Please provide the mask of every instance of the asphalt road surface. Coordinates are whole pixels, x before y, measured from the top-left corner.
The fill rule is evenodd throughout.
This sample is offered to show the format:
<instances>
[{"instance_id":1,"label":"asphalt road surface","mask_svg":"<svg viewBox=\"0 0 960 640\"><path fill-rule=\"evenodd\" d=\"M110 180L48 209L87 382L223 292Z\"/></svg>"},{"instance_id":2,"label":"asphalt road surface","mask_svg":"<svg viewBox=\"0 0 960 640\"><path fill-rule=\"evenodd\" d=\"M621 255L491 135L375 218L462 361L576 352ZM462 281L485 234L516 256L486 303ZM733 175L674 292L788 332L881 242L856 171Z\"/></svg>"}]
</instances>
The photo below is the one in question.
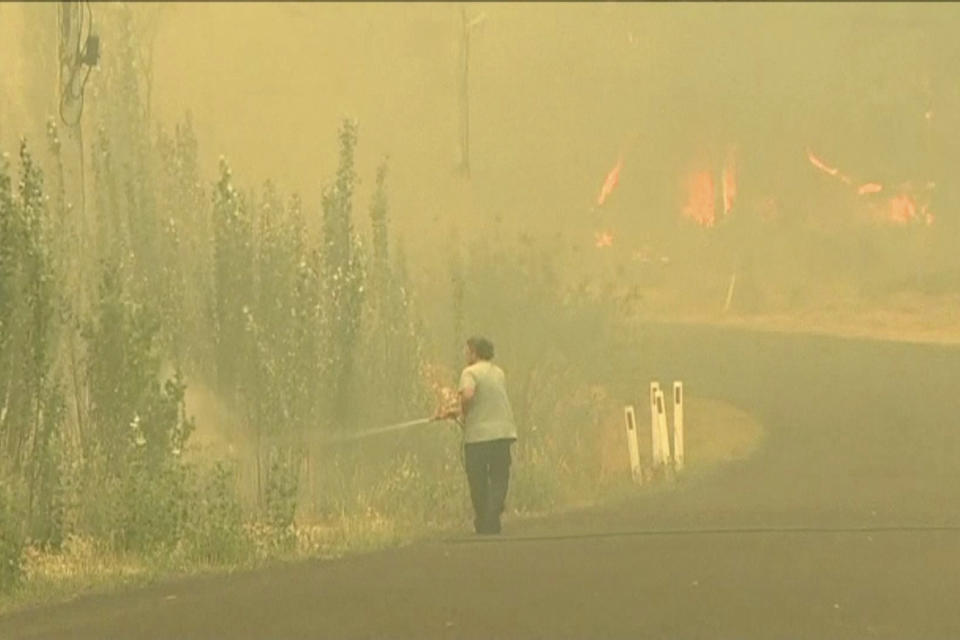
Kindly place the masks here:
<instances>
[{"instance_id":1,"label":"asphalt road surface","mask_svg":"<svg viewBox=\"0 0 960 640\"><path fill-rule=\"evenodd\" d=\"M646 492L624 503L533 522L507 523L504 537L493 539L465 535L337 561L309 562L236 575L183 580L118 595L92 597L0 618L0 638L818 638L960 638L960 349L698 328L649 327L631 349L611 354L607 363L621 380L636 380L635 403L644 402L648 380L683 378L689 393L726 399L758 416L767 431L763 448L750 458L707 475L678 479L673 487Z\"/></svg>"}]
</instances>

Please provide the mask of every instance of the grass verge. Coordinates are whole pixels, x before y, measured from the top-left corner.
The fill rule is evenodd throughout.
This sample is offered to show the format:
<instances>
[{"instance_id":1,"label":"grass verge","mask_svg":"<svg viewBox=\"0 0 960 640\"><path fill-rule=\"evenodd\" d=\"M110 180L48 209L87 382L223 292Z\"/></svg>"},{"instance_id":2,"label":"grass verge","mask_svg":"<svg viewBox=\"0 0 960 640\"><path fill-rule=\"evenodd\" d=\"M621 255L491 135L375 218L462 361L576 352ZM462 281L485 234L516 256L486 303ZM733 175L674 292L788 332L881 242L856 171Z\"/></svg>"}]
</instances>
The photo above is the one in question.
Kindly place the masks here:
<instances>
[{"instance_id":1,"label":"grass verge","mask_svg":"<svg viewBox=\"0 0 960 640\"><path fill-rule=\"evenodd\" d=\"M24 559L24 578L19 589L0 597L0 614L71 600L81 596L136 588L175 578L252 569L274 563L320 558L328 559L406 545L417 541L469 530L470 508L465 479L458 464L459 441L451 431L444 437L426 433L405 442L405 449L388 440L341 454L322 465L325 473L313 478L314 483L327 489L319 497L304 489L296 523L284 529L252 520L242 526L243 553L229 561L200 561L181 545L149 554L119 553L96 539L74 535L67 538L57 552L27 546ZM515 523L619 500L638 491L656 491L668 488L655 483L638 487L629 481L627 453L621 408L601 396L602 410L589 432L595 437L583 438L561 450L551 438L534 438L516 447L506 523ZM751 454L762 442L762 428L750 415L724 402L690 396L686 406L687 472L693 474ZM649 452L649 429L640 429L641 451Z\"/></svg>"}]
</instances>

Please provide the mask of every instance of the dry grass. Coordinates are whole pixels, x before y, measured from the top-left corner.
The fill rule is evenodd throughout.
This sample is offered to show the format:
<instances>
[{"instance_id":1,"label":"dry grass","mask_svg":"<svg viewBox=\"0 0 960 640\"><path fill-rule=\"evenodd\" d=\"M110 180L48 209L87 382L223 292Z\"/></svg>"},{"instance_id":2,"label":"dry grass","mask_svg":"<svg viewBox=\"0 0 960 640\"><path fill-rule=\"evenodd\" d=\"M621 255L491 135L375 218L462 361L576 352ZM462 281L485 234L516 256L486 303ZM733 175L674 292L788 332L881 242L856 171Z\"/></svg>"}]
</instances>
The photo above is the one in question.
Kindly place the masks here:
<instances>
[{"instance_id":1,"label":"dry grass","mask_svg":"<svg viewBox=\"0 0 960 640\"><path fill-rule=\"evenodd\" d=\"M684 424L685 465L688 471L696 471L747 457L753 453L762 444L763 430L759 422L748 413L724 401L688 396L685 403ZM629 474L629 464L622 407L617 408L611 407L604 422L601 448L603 476L609 479L624 478ZM651 432L648 406L635 407L642 466L649 470L651 463ZM672 424L671 409L668 405L668 423Z\"/></svg>"},{"instance_id":2,"label":"dry grass","mask_svg":"<svg viewBox=\"0 0 960 640\"><path fill-rule=\"evenodd\" d=\"M714 399L689 397L685 405L685 461L688 467L695 469L713 466L749 457L763 444L763 426L748 413L728 403Z\"/></svg>"},{"instance_id":3,"label":"dry grass","mask_svg":"<svg viewBox=\"0 0 960 640\"><path fill-rule=\"evenodd\" d=\"M249 554L235 564L208 565L190 560L180 548L148 557L119 554L101 542L77 536L69 537L59 552L28 548L23 588L0 599L0 613L89 594L133 587L176 576L250 568L267 562L336 557L403 545L435 534L469 528L469 504L464 479L456 466L454 446L438 446L432 456L396 455L370 461L365 472L352 465L355 475L344 475L343 466L326 465L330 472L342 477L338 488L328 476L321 484L340 495L331 500L337 509L321 517L303 515L291 529L279 530L257 521L243 525ZM516 452L507 520L522 520L602 503L638 489L630 483L622 411L601 388L593 387L584 392L584 402L597 404L596 420L583 431L591 435L570 451L551 438ZM685 426L688 470L695 471L750 455L762 442L762 428L750 415L722 401L692 397L687 398ZM637 410L642 450L649 459L650 437L647 413Z\"/></svg>"},{"instance_id":4,"label":"dry grass","mask_svg":"<svg viewBox=\"0 0 960 640\"><path fill-rule=\"evenodd\" d=\"M0 598L0 614L8 613L18 609L71 599L81 594L94 593L132 587L148 583L162 574L155 561L141 556L119 553L109 550L101 543L88 537L70 536L64 542L60 551L55 552L30 546L25 549L24 568L24 578L21 588Z\"/></svg>"},{"instance_id":5,"label":"dry grass","mask_svg":"<svg viewBox=\"0 0 960 640\"><path fill-rule=\"evenodd\" d=\"M830 304L781 312L746 314L733 312L725 314L718 309L689 310L683 313L658 314L648 313L643 318L669 322L717 325L768 331L817 333L845 337L938 344L960 344L960 296L935 296L918 293L898 293L880 301L872 301L855 298L839 299ZM660 308L676 308L665 302Z\"/></svg>"},{"instance_id":6,"label":"dry grass","mask_svg":"<svg viewBox=\"0 0 960 640\"><path fill-rule=\"evenodd\" d=\"M70 536L58 552L28 546L25 555L25 573L22 588L0 597L0 615L21 609L73 599L79 596L137 587L178 576L230 571L255 567L271 561L316 558L332 559L350 554L403 545L415 539L416 535L401 523L374 513L341 517L329 524L307 524L296 526L285 537L265 525L251 524L243 527L252 552L244 561L231 565L199 563L187 560L179 550L152 556L119 553L90 537ZM291 544L281 544L280 540L289 540Z\"/></svg>"}]
</instances>

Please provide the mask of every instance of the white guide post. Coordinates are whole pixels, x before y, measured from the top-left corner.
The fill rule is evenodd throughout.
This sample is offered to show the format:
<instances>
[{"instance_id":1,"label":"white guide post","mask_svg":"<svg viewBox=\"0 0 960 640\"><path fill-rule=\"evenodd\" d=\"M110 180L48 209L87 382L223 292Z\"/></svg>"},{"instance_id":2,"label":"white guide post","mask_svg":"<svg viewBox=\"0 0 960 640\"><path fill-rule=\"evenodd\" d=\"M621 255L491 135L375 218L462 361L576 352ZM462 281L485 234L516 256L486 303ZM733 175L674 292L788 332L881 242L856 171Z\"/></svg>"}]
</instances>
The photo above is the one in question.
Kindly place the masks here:
<instances>
[{"instance_id":1,"label":"white guide post","mask_svg":"<svg viewBox=\"0 0 960 640\"><path fill-rule=\"evenodd\" d=\"M676 470L682 470L684 465L684 443L683 385L682 381L675 381L673 385L673 398L674 402L673 423L674 462Z\"/></svg>"},{"instance_id":2,"label":"white guide post","mask_svg":"<svg viewBox=\"0 0 960 640\"><path fill-rule=\"evenodd\" d=\"M654 468L663 462L660 458L659 432L657 414L657 395L659 392L659 386L658 382L654 381L650 383L650 399L651 421L652 462Z\"/></svg>"},{"instance_id":3,"label":"white guide post","mask_svg":"<svg viewBox=\"0 0 960 640\"><path fill-rule=\"evenodd\" d=\"M624 408L625 425L632 479L637 483L642 483L642 474L637 433L635 411L633 405L629 405Z\"/></svg>"},{"instance_id":4,"label":"white guide post","mask_svg":"<svg viewBox=\"0 0 960 640\"><path fill-rule=\"evenodd\" d=\"M670 462L671 456L668 429L665 408L665 402L662 390L658 389L656 398L657 408L658 442L660 446L660 457L662 464L666 465Z\"/></svg>"},{"instance_id":5,"label":"white guide post","mask_svg":"<svg viewBox=\"0 0 960 640\"><path fill-rule=\"evenodd\" d=\"M723 313L727 313L730 309L734 292L735 285L736 281L736 273L734 272L731 277L723 310Z\"/></svg>"}]
</instances>

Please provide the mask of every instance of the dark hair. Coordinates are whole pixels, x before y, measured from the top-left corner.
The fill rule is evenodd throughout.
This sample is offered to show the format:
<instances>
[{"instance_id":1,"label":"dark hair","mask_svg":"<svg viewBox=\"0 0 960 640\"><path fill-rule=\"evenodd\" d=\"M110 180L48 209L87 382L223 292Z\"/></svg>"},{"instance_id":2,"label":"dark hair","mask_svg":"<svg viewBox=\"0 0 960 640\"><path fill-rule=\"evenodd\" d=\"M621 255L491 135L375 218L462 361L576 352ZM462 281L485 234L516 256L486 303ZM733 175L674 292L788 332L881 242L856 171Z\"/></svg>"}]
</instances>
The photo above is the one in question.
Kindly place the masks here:
<instances>
[{"instance_id":1,"label":"dark hair","mask_svg":"<svg viewBox=\"0 0 960 640\"><path fill-rule=\"evenodd\" d=\"M486 337L475 336L469 338L466 342L467 346L472 349L479 358L485 360L491 360L494 355L494 346Z\"/></svg>"}]
</instances>

